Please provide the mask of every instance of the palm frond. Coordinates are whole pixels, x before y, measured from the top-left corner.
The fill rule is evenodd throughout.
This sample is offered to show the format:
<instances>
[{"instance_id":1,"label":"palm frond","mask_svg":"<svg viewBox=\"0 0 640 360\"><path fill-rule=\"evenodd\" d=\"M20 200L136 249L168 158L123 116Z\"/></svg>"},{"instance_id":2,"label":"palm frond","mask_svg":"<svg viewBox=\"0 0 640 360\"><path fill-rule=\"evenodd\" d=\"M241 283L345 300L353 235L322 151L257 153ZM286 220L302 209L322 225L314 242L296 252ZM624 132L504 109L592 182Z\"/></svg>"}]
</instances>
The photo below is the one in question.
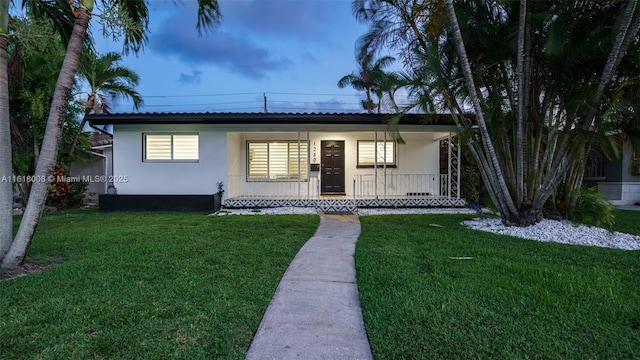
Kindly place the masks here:
<instances>
[{"instance_id":1,"label":"palm frond","mask_svg":"<svg viewBox=\"0 0 640 360\"><path fill-rule=\"evenodd\" d=\"M215 27L220 24L221 15L219 7L217 0L198 0L198 21L196 27L199 34L201 34Z\"/></svg>"}]
</instances>

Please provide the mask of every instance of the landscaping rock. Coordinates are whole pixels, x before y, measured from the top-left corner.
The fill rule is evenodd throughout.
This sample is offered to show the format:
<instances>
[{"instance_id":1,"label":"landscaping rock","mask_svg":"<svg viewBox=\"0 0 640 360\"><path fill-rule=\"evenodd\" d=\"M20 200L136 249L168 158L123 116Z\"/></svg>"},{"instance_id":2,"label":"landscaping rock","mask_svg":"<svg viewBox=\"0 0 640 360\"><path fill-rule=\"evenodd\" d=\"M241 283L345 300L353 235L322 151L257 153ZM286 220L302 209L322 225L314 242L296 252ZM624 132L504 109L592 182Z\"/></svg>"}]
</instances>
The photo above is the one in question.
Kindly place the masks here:
<instances>
[{"instance_id":1,"label":"landscaping rock","mask_svg":"<svg viewBox=\"0 0 640 360\"><path fill-rule=\"evenodd\" d=\"M640 236L625 233L608 231L606 229L578 224L565 220L560 221L545 219L536 224L527 227L509 226L502 225L501 219L476 219L469 221L464 221L463 224L474 229L539 241L592 246L615 248L627 250L640 250Z\"/></svg>"}]
</instances>

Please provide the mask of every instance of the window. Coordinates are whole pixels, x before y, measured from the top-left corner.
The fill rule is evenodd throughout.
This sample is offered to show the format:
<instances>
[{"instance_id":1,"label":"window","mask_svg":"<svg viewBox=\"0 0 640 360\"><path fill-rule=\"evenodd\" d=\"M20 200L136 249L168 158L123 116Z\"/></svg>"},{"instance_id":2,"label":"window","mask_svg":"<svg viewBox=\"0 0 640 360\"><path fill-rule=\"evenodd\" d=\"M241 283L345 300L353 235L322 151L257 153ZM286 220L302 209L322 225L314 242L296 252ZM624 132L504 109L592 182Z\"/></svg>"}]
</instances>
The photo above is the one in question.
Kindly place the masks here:
<instances>
[{"instance_id":1,"label":"window","mask_svg":"<svg viewBox=\"0 0 640 360\"><path fill-rule=\"evenodd\" d=\"M587 160L584 175L584 179L591 180L605 180L604 165L604 158L605 158L603 153L594 149L591 149L587 156Z\"/></svg>"},{"instance_id":2,"label":"window","mask_svg":"<svg viewBox=\"0 0 640 360\"><path fill-rule=\"evenodd\" d=\"M144 134L144 161L178 161L193 162L199 159L199 134Z\"/></svg>"},{"instance_id":3,"label":"window","mask_svg":"<svg viewBox=\"0 0 640 360\"><path fill-rule=\"evenodd\" d=\"M307 180L308 154L308 142L300 142L300 153L298 153L298 141L279 141L277 142L248 142L248 180L297 180L300 174L300 180ZM300 163L300 169L297 168Z\"/></svg>"},{"instance_id":4,"label":"window","mask_svg":"<svg viewBox=\"0 0 640 360\"><path fill-rule=\"evenodd\" d=\"M374 167L376 163L375 161L376 153L375 149L376 143L372 141L359 140L357 144L358 148L357 163L357 167ZM396 143L395 141L379 142L377 144L377 163L378 167L384 167L386 157L386 167L396 167Z\"/></svg>"}]
</instances>

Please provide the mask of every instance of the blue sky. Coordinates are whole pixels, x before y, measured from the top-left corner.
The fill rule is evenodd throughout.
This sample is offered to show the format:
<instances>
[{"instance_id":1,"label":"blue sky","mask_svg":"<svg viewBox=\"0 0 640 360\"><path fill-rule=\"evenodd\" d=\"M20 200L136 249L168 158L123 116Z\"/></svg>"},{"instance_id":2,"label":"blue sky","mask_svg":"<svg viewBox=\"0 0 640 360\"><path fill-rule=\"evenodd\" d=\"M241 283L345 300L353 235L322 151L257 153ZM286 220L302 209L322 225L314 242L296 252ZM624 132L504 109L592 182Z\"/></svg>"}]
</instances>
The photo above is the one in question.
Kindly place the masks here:
<instances>
[{"instance_id":1,"label":"blue sky","mask_svg":"<svg viewBox=\"0 0 640 360\"><path fill-rule=\"evenodd\" d=\"M357 22L351 13L351 0L220 0L222 21L219 27L199 38L195 29L197 4L195 0L184 0L176 5L171 1L151 0L150 5L150 29L148 46L140 54L124 56L123 64L138 73L141 79L137 90L144 97L145 106L139 111L152 112L212 111L263 112L263 92L267 98L268 112L362 112L360 101L365 95L350 88L340 89L336 84L341 77L357 69L354 53L354 42L366 31L366 26ZM122 51L121 45L103 37L95 17L92 24L98 52ZM128 103L119 100L113 108L117 112L131 112L134 108Z\"/></svg>"}]
</instances>

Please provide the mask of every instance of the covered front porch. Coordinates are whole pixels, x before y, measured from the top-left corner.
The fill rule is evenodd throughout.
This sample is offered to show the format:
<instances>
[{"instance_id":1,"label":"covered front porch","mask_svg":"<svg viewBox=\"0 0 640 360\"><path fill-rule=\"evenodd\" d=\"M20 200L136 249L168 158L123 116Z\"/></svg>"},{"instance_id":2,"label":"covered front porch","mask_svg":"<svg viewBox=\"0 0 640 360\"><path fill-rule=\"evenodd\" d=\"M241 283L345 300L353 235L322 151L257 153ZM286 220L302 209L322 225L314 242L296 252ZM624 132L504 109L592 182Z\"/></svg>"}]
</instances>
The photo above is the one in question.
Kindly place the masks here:
<instances>
[{"instance_id":1,"label":"covered front porch","mask_svg":"<svg viewBox=\"0 0 640 360\"><path fill-rule=\"evenodd\" d=\"M229 166L227 180L227 197L222 204L228 208L313 207L321 211L354 211L360 208L383 207L462 207L466 202L460 195L460 149L452 132L419 131L405 132L401 144L384 131L375 130L367 132L313 132L231 133L228 137Z\"/></svg>"}]
</instances>

